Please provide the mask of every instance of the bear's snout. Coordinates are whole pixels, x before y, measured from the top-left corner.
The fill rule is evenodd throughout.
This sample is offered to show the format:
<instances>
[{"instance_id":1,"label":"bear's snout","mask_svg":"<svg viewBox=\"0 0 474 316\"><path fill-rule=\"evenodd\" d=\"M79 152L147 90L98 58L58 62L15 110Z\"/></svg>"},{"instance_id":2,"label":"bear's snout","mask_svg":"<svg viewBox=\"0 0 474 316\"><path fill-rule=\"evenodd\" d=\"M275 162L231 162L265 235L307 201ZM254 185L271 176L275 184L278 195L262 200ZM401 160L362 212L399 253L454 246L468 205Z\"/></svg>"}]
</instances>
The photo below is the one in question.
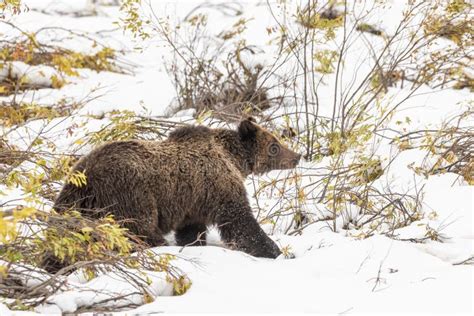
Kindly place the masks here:
<instances>
[{"instance_id":1,"label":"bear's snout","mask_svg":"<svg viewBox=\"0 0 474 316\"><path fill-rule=\"evenodd\" d=\"M302 155L301 154L295 153L295 157L291 160L292 167L290 168L292 168L296 167L299 163L301 159Z\"/></svg>"},{"instance_id":2,"label":"bear's snout","mask_svg":"<svg viewBox=\"0 0 474 316\"><path fill-rule=\"evenodd\" d=\"M296 158L294 160L294 166L296 167L299 163L301 159L302 155L297 153L296 156Z\"/></svg>"},{"instance_id":3,"label":"bear's snout","mask_svg":"<svg viewBox=\"0 0 474 316\"><path fill-rule=\"evenodd\" d=\"M299 163L301 159L302 155L298 153L292 151L292 150L285 148L282 152L281 160L279 162L279 166L275 169L291 169L296 167Z\"/></svg>"}]
</instances>

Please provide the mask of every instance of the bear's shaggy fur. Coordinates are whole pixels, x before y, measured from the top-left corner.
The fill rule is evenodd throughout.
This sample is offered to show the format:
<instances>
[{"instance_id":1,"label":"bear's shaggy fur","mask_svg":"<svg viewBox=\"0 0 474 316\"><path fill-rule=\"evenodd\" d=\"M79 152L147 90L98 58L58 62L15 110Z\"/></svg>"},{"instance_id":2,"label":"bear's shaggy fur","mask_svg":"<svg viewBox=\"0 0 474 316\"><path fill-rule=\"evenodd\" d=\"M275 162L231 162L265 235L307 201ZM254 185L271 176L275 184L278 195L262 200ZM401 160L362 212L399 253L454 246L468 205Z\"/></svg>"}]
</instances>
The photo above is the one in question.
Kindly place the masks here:
<instances>
[{"instance_id":1,"label":"bear's shaggy fur","mask_svg":"<svg viewBox=\"0 0 474 316\"><path fill-rule=\"evenodd\" d=\"M111 142L95 149L76 164L74 170L85 172L87 185L78 187L70 183L65 184L55 203L55 209L59 211L73 207L88 216L102 216L106 213L112 213L117 220L126 220L123 225L152 246L165 245L164 235L174 230L178 245L205 245L206 226L216 224L223 240L229 246L255 256L274 258L281 253L276 244L265 234L252 214L244 184L245 177L252 173L259 174L272 170L294 168L301 156L282 145L272 134L255 124L252 118L241 121L237 131L194 126L180 128L171 133L168 139L161 142L137 140Z\"/></svg>"}]
</instances>

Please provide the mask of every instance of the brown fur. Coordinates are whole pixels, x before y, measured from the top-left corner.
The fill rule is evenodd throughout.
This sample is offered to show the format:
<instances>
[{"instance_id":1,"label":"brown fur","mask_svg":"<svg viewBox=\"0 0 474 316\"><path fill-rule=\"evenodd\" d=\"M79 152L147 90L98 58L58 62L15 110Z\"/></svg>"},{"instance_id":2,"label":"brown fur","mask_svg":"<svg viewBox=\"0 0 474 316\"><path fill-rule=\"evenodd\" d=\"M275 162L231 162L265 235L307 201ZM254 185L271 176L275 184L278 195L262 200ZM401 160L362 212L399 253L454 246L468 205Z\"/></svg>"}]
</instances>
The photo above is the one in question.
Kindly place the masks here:
<instances>
[{"instance_id":1,"label":"brown fur","mask_svg":"<svg viewBox=\"0 0 474 316\"><path fill-rule=\"evenodd\" d=\"M174 230L178 245L205 244L206 226L216 224L226 244L255 256L275 258L280 254L279 248L262 230L252 214L244 184L245 177L252 173L258 174L276 169L295 168L301 156L284 146L272 135L248 119L241 122L237 131L224 129L212 129L205 127L183 127L172 132L167 140L160 142L136 140L112 142L97 148L80 160L73 169L85 172L87 179L87 186L77 187L70 183L66 184L56 200L55 209L59 210L74 207L91 216L99 216L95 210L100 209L115 216L116 220L127 220L123 225L153 246L165 244L163 235Z\"/></svg>"}]
</instances>

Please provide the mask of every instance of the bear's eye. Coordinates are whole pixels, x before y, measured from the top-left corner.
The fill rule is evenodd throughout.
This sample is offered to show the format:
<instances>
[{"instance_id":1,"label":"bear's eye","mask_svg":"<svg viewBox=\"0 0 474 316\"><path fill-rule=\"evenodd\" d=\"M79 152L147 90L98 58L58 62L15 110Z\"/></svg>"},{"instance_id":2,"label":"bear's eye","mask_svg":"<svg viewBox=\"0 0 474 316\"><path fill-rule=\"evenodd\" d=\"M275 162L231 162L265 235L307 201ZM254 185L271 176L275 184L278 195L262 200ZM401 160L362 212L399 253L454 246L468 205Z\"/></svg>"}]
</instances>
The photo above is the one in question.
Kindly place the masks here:
<instances>
[{"instance_id":1,"label":"bear's eye","mask_svg":"<svg viewBox=\"0 0 474 316\"><path fill-rule=\"evenodd\" d=\"M279 154L280 152L280 145L277 143L273 143L269 146L268 151L268 152L270 156L275 156Z\"/></svg>"}]
</instances>

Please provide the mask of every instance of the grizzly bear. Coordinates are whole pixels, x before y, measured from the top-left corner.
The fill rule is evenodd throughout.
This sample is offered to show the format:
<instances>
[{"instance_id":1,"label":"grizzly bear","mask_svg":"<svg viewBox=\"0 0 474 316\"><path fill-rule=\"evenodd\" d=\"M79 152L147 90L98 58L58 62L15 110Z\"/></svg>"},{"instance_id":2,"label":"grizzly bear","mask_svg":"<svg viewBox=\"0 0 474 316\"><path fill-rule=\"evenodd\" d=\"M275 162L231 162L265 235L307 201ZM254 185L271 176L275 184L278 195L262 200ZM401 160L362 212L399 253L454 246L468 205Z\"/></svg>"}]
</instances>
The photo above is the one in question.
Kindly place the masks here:
<instances>
[{"instance_id":1,"label":"grizzly bear","mask_svg":"<svg viewBox=\"0 0 474 316\"><path fill-rule=\"evenodd\" d=\"M277 245L265 234L252 214L244 184L245 178L251 174L261 174L271 170L295 168L302 156L292 151L279 142L272 134L256 124L251 117L240 122L237 130L215 129L199 126L181 127L172 132L166 140L160 142L140 140L116 141L100 146L78 161L72 170L84 172L88 183L80 188L71 183L65 184L53 206L58 211L73 208L90 217L95 217L110 213L118 220L123 220L123 225L151 246L166 245L163 235L175 230L177 245L204 245L207 226L216 224L225 245L258 257L276 258L281 253Z\"/></svg>"}]
</instances>

